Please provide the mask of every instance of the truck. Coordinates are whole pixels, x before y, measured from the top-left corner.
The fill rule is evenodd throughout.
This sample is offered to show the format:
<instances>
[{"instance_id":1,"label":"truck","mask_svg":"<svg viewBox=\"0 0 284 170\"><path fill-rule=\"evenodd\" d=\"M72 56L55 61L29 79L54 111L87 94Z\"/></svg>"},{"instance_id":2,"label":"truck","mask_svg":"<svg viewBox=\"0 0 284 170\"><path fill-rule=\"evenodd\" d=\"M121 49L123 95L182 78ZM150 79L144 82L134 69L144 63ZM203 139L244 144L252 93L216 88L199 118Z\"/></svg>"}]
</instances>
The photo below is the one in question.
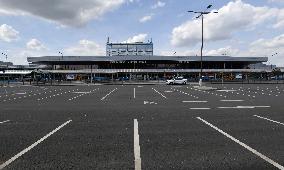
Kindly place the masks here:
<instances>
[{"instance_id":1,"label":"truck","mask_svg":"<svg viewBox=\"0 0 284 170\"><path fill-rule=\"evenodd\" d=\"M168 85L181 84L185 84L183 85L187 84L187 79L186 79L182 77L178 77L174 78L166 80L166 84Z\"/></svg>"}]
</instances>

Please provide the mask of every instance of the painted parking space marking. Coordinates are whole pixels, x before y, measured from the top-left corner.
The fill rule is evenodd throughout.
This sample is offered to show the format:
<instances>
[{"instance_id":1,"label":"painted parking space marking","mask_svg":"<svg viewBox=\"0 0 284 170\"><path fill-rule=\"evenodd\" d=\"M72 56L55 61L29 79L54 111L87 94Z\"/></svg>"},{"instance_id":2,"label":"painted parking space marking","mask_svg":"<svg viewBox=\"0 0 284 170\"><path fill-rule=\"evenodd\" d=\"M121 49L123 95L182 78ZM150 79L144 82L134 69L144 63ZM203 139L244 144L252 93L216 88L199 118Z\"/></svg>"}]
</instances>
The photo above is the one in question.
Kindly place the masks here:
<instances>
[{"instance_id":1,"label":"painted parking space marking","mask_svg":"<svg viewBox=\"0 0 284 170\"><path fill-rule=\"evenodd\" d=\"M219 101L226 102L241 102L245 100L221 100Z\"/></svg>"},{"instance_id":2,"label":"painted parking space marking","mask_svg":"<svg viewBox=\"0 0 284 170\"><path fill-rule=\"evenodd\" d=\"M76 93L78 92L74 92L72 93L78 94L80 95L78 95L68 99L68 101L71 101L76 99L85 95L90 94L96 91L97 90L99 90L99 87L98 89L94 89L90 91L86 92L82 92Z\"/></svg>"},{"instance_id":3,"label":"painted parking space marking","mask_svg":"<svg viewBox=\"0 0 284 170\"><path fill-rule=\"evenodd\" d=\"M223 92L233 92L238 90L218 90L216 91Z\"/></svg>"},{"instance_id":4,"label":"painted parking space marking","mask_svg":"<svg viewBox=\"0 0 284 170\"><path fill-rule=\"evenodd\" d=\"M2 96L5 97L9 97L8 99L4 99L3 102L14 100L23 99L21 98L26 98L27 96L29 97L33 96L37 96L38 94L38 96L42 94L39 90L32 90L28 92L21 92L15 93L15 92L11 94L7 95L8 94ZM44 91L43 89L42 93Z\"/></svg>"},{"instance_id":5,"label":"painted parking space marking","mask_svg":"<svg viewBox=\"0 0 284 170\"><path fill-rule=\"evenodd\" d=\"M261 119L262 119L272 122L282 125L284 125L284 123L282 123L278 121L273 120L268 118L256 115L252 115Z\"/></svg>"},{"instance_id":6,"label":"painted parking space marking","mask_svg":"<svg viewBox=\"0 0 284 170\"><path fill-rule=\"evenodd\" d=\"M272 106L236 106L234 107L216 107L219 109L248 109L263 108L269 108Z\"/></svg>"},{"instance_id":7,"label":"painted parking space marking","mask_svg":"<svg viewBox=\"0 0 284 170\"><path fill-rule=\"evenodd\" d=\"M4 169L6 167L14 161L29 151L42 142L62 128L71 122L73 120L68 120L68 121L64 123L46 135L31 145L20 152L2 164L0 166L0 170Z\"/></svg>"},{"instance_id":8,"label":"painted parking space marking","mask_svg":"<svg viewBox=\"0 0 284 170\"><path fill-rule=\"evenodd\" d=\"M73 92L71 93L79 94L83 94L92 93L89 91L85 91L83 92Z\"/></svg>"},{"instance_id":9,"label":"painted parking space marking","mask_svg":"<svg viewBox=\"0 0 284 170\"><path fill-rule=\"evenodd\" d=\"M144 101L144 105L149 104L151 105L154 104L156 105L159 104L153 101Z\"/></svg>"},{"instance_id":10,"label":"painted parking space marking","mask_svg":"<svg viewBox=\"0 0 284 170\"><path fill-rule=\"evenodd\" d=\"M112 93L118 89L116 88L114 89L105 96L101 98L101 101L105 100L106 96L107 97Z\"/></svg>"},{"instance_id":11,"label":"painted parking space marking","mask_svg":"<svg viewBox=\"0 0 284 170\"><path fill-rule=\"evenodd\" d=\"M2 124L10 121L11 120L7 120L0 122L0 124Z\"/></svg>"},{"instance_id":12,"label":"painted parking space marking","mask_svg":"<svg viewBox=\"0 0 284 170\"><path fill-rule=\"evenodd\" d=\"M190 110L210 110L212 108L190 108Z\"/></svg>"},{"instance_id":13,"label":"painted parking space marking","mask_svg":"<svg viewBox=\"0 0 284 170\"><path fill-rule=\"evenodd\" d=\"M157 89L152 88L156 93L160 94L163 98L167 99L167 97L163 95L163 94L156 90Z\"/></svg>"},{"instance_id":14,"label":"painted parking space marking","mask_svg":"<svg viewBox=\"0 0 284 170\"><path fill-rule=\"evenodd\" d=\"M200 98L192 94L185 92L182 91L177 89L171 88L172 90L182 93L182 94L190 96L196 99ZM188 88L188 87L187 86L187 88Z\"/></svg>"},{"instance_id":15,"label":"painted parking space marking","mask_svg":"<svg viewBox=\"0 0 284 170\"><path fill-rule=\"evenodd\" d=\"M181 101L184 103L207 103L209 101Z\"/></svg>"},{"instance_id":16,"label":"painted parking space marking","mask_svg":"<svg viewBox=\"0 0 284 170\"><path fill-rule=\"evenodd\" d=\"M189 89L193 91L197 91L201 93L202 91L202 93L206 93L210 95L218 96L222 97L227 98L227 96L223 94L214 93L211 91L196 89L191 87L187 87L185 88ZM196 98L198 98L197 96Z\"/></svg>"},{"instance_id":17,"label":"painted parking space marking","mask_svg":"<svg viewBox=\"0 0 284 170\"><path fill-rule=\"evenodd\" d=\"M141 160L140 151L139 136L138 122L137 119L134 119L134 150L135 170L141 170Z\"/></svg>"},{"instance_id":18,"label":"painted parking space marking","mask_svg":"<svg viewBox=\"0 0 284 170\"><path fill-rule=\"evenodd\" d=\"M136 89L134 87L133 92L133 96L135 100L136 97Z\"/></svg>"},{"instance_id":19,"label":"painted parking space marking","mask_svg":"<svg viewBox=\"0 0 284 170\"><path fill-rule=\"evenodd\" d=\"M204 123L217 131L226 137L230 139L236 143L240 145L251 152L264 160L269 163L281 170L284 170L284 167L271 159L254 149L242 142L225 132L212 124L203 119L199 117L196 118L198 119Z\"/></svg>"}]
</instances>

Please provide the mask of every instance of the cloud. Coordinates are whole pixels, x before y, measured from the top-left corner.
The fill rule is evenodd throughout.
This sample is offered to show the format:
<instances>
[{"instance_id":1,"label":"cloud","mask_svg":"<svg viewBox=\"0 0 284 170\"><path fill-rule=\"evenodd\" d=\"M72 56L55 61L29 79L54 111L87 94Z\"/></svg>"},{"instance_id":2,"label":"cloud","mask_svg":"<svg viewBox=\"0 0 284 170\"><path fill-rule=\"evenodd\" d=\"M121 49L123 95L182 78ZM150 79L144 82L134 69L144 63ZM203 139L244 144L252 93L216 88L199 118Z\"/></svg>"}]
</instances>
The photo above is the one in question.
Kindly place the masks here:
<instances>
[{"instance_id":1,"label":"cloud","mask_svg":"<svg viewBox=\"0 0 284 170\"><path fill-rule=\"evenodd\" d=\"M153 9L154 9L158 8L163 7L167 4L166 3L161 1L156 1L158 2L151 7Z\"/></svg>"},{"instance_id":2,"label":"cloud","mask_svg":"<svg viewBox=\"0 0 284 170\"><path fill-rule=\"evenodd\" d=\"M64 55L105 55L105 51L100 45L93 41L84 39L82 40L80 40L75 46L69 47L64 50Z\"/></svg>"},{"instance_id":3,"label":"cloud","mask_svg":"<svg viewBox=\"0 0 284 170\"><path fill-rule=\"evenodd\" d=\"M172 51L166 50L161 50L157 53L160 55L167 56L194 56L199 55L200 51L199 53L198 50L187 50L183 51L185 50L182 51L176 50L177 51L173 50Z\"/></svg>"},{"instance_id":4,"label":"cloud","mask_svg":"<svg viewBox=\"0 0 284 170\"><path fill-rule=\"evenodd\" d=\"M277 9L273 9L266 7L256 7L245 3L240 0L233 1L235 2L230 2L222 8L218 10L219 14L210 14L205 16L204 21L204 39L207 41L214 41L230 39L233 33L242 30L249 29L253 29L256 25L260 24L269 19L276 16L278 11ZM179 26L175 27L172 32L172 36L171 41L172 45L181 47L190 45L195 46L201 39L201 19L193 19L195 20L185 22Z\"/></svg>"},{"instance_id":5,"label":"cloud","mask_svg":"<svg viewBox=\"0 0 284 170\"><path fill-rule=\"evenodd\" d=\"M277 20L276 24L273 25L274 28L284 28L284 9L280 10L279 10L277 18Z\"/></svg>"},{"instance_id":6,"label":"cloud","mask_svg":"<svg viewBox=\"0 0 284 170\"><path fill-rule=\"evenodd\" d=\"M26 43L26 48L30 50L34 50L38 51L46 49L46 48L39 40L35 39L32 39Z\"/></svg>"},{"instance_id":7,"label":"cloud","mask_svg":"<svg viewBox=\"0 0 284 170\"><path fill-rule=\"evenodd\" d=\"M252 44L251 42L251 47L255 48L264 49L275 49L284 48L284 34L277 36L271 39L259 39L255 41Z\"/></svg>"},{"instance_id":8,"label":"cloud","mask_svg":"<svg viewBox=\"0 0 284 170\"><path fill-rule=\"evenodd\" d=\"M127 0L0 0L0 13L7 15L30 15L38 17L57 23L61 25L70 26L81 26L85 25L88 21L99 18L106 13L118 8L123 4L127 2L134 2Z\"/></svg>"},{"instance_id":9,"label":"cloud","mask_svg":"<svg viewBox=\"0 0 284 170\"><path fill-rule=\"evenodd\" d=\"M139 22L144 23L151 20L153 15L154 14L149 14L151 15L147 15L143 17L139 20Z\"/></svg>"},{"instance_id":10,"label":"cloud","mask_svg":"<svg viewBox=\"0 0 284 170\"><path fill-rule=\"evenodd\" d=\"M0 27L0 40L7 42L11 42L16 40L19 39L19 32L13 28L13 27L6 24L2 24Z\"/></svg>"},{"instance_id":11,"label":"cloud","mask_svg":"<svg viewBox=\"0 0 284 170\"><path fill-rule=\"evenodd\" d=\"M233 48L230 46L226 46L228 47L225 47L217 49L206 51L205 50L205 55L212 56L219 56L223 55L230 56L237 56L239 54L240 50L238 49Z\"/></svg>"},{"instance_id":12,"label":"cloud","mask_svg":"<svg viewBox=\"0 0 284 170\"><path fill-rule=\"evenodd\" d=\"M282 0L268 0L268 2L273 3L277 2L278 3L284 3L284 1Z\"/></svg>"},{"instance_id":13,"label":"cloud","mask_svg":"<svg viewBox=\"0 0 284 170\"><path fill-rule=\"evenodd\" d=\"M127 40L123 42L125 43L130 43L141 42L145 42L145 40L148 35L146 34L140 34L136 35L127 39Z\"/></svg>"},{"instance_id":14,"label":"cloud","mask_svg":"<svg viewBox=\"0 0 284 170\"><path fill-rule=\"evenodd\" d=\"M246 57L268 57L270 62L273 64L275 64L278 66L284 67L284 34L282 34L275 37L268 39L264 39L262 38L255 41L251 43L250 44L246 50L239 50L237 54L237 56ZM272 55L276 53L278 54L276 55Z\"/></svg>"},{"instance_id":15,"label":"cloud","mask_svg":"<svg viewBox=\"0 0 284 170\"><path fill-rule=\"evenodd\" d=\"M240 50L235 48L232 48L231 46L228 46L217 49L207 50L202 51L204 52L202 53L207 56L219 56L223 55L234 56L238 56L240 52ZM162 55L166 55L173 56L171 55L184 56L200 56L200 49L194 49L196 50L190 49L192 50L182 50L162 51L161 50L159 54Z\"/></svg>"},{"instance_id":16,"label":"cloud","mask_svg":"<svg viewBox=\"0 0 284 170\"><path fill-rule=\"evenodd\" d=\"M248 53L251 56L265 56L269 57L272 62L278 65L284 66L284 34L282 34L280 35L270 39L264 39L262 38L255 41L250 44L250 47ZM273 56L271 55L276 53L278 53L278 55L275 55Z\"/></svg>"}]
</instances>

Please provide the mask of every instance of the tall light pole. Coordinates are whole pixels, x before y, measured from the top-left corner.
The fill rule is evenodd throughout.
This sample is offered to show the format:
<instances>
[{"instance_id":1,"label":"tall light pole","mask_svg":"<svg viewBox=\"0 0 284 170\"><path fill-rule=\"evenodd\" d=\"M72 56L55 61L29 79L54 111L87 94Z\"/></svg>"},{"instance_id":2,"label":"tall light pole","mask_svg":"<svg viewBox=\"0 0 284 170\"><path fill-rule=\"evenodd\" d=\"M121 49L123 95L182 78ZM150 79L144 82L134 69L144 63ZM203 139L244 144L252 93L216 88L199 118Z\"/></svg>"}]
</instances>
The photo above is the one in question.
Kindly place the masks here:
<instances>
[{"instance_id":1,"label":"tall light pole","mask_svg":"<svg viewBox=\"0 0 284 170\"><path fill-rule=\"evenodd\" d=\"M5 56L7 62L8 55L7 54L2 52L1 54Z\"/></svg>"},{"instance_id":2,"label":"tall light pole","mask_svg":"<svg viewBox=\"0 0 284 170\"><path fill-rule=\"evenodd\" d=\"M203 84L201 84L202 82L203 66L203 56L204 40L204 15L206 15L212 13L218 13L217 11L213 12L211 12L205 11L211 8L212 6L213 5L208 5L207 9L204 11L187 11L190 13L200 14L195 18L198 19L201 17L202 21L202 38L201 53L200 69L200 86Z\"/></svg>"},{"instance_id":3,"label":"tall light pole","mask_svg":"<svg viewBox=\"0 0 284 170\"><path fill-rule=\"evenodd\" d=\"M273 57L279 54L277 52L271 55L271 57ZM271 64L271 70L272 68L272 62Z\"/></svg>"},{"instance_id":4,"label":"tall light pole","mask_svg":"<svg viewBox=\"0 0 284 170\"><path fill-rule=\"evenodd\" d=\"M7 68L8 68L8 64L7 60L8 56L7 54L2 52L1 54L5 56L7 64Z\"/></svg>"},{"instance_id":5,"label":"tall light pole","mask_svg":"<svg viewBox=\"0 0 284 170\"><path fill-rule=\"evenodd\" d=\"M63 53L59 51L58 53L61 54L62 60L63 58Z\"/></svg>"},{"instance_id":6,"label":"tall light pole","mask_svg":"<svg viewBox=\"0 0 284 170\"><path fill-rule=\"evenodd\" d=\"M1 54L5 56L6 60L7 67L6 65L8 71L8 64L7 60L8 56L7 54L2 52ZM8 85L9 83L9 74L7 77L8 80L7 81ZM4 80L5 82L5 78L4 76Z\"/></svg>"}]
</instances>

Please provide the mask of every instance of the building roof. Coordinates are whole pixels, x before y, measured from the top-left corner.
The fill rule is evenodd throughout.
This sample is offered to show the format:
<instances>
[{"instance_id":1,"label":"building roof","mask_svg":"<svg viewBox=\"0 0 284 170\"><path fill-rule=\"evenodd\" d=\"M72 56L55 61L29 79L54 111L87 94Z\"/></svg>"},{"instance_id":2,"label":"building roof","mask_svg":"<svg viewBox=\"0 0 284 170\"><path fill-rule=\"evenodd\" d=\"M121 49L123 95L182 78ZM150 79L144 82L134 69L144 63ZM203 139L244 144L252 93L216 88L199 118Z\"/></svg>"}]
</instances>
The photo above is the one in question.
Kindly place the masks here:
<instances>
[{"instance_id":1,"label":"building roof","mask_svg":"<svg viewBox=\"0 0 284 170\"><path fill-rule=\"evenodd\" d=\"M175 61L180 62L185 61L194 62L198 62L201 60L200 56L163 56L159 55L149 56L131 55L128 55L126 56L52 56L32 57L28 57L27 60L30 63L48 63L57 62L55 63L62 62L103 62L122 61ZM268 61L268 57L242 57L220 56L203 56L203 61L214 62L246 62L253 63L266 62Z\"/></svg>"}]
</instances>

